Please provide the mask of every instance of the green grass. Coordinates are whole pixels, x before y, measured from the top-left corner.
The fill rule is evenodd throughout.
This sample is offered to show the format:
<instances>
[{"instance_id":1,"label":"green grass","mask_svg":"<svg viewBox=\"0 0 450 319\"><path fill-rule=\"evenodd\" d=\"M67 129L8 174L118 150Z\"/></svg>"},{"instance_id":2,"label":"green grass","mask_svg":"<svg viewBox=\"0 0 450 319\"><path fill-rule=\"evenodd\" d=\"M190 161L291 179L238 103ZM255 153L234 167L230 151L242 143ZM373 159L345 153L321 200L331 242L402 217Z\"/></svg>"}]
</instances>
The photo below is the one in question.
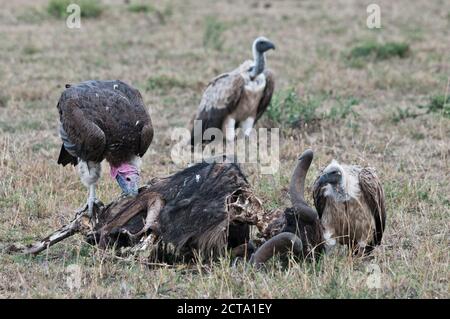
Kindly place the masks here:
<instances>
[{"instance_id":1,"label":"green grass","mask_svg":"<svg viewBox=\"0 0 450 319\"><path fill-rule=\"evenodd\" d=\"M72 3L78 4L81 10L80 13L81 17L88 18L94 18L100 16L104 9L99 0L50 0L47 7L47 12L52 16L56 18L63 18L68 16L67 7Z\"/></svg>"},{"instance_id":2,"label":"green grass","mask_svg":"<svg viewBox=\"0 0 450 319\"><path fill-rule=\"evenodd\" d=\"M316 111L321 103L321 99L311 96L300 98L292 87L286 90L277 92L273 96L270 104L267 110L267 115L270 120L277 124L284 125L294 125L300 121L306 123L308 123L317 118Z\"/></svg>"},{"instance_id":3,"label":"green grass","mask_svg":"<svg viewBox=\"0 0 450 319\"><path fill-rule=\"evenodd\" d=\"M441 95L438 95L430 97L428 104L418 106L420 107L418 108L426 109L428 113L438 113L442 114L442 116L449 118L450 118L450 96Z\"/></svg>"},{"instance_id":4,"label":"green grass","mask_svg":"<svg viewBox=\"0 0 450 319\"><path fill-rule=\"evenodd\" d=\"M224 32L227 28L225 24L217 19L216 17L212 16L207 16L205 20L205 24L203 38L203 44L205 48L210 48L216 50L222 50L224 42L223 35Z\"/></svg>"},{"instance_id":5,"label":"green grass","mask_svg":"<svg viewBox=\"0 0 450 319\"><path fill-rule=\"evenodd\" d=\"M155 9L152 5L143 3L132 3L127 7L128 11L135 13L146 13L155 11Z\"/></svg>"},{"instance_id":6,"label":"green grass","mask_svg":"<svg viewBox=\"0 0 450 319\"><path fill-rule=\"evenodd\" d=\"M369 41L356 46L352 48L348 56L349 59L358 61L363 60L372 60L379 61L386 60L397 57L400 58L405 58L409 56L410 52L410 48L409 44L402 42L389 42L384 44L371 41Z\"/></svg>"},{"instance_id":7,"label":"green grass","mask_svg":"<svg viewBox=\"0 0 450 319\"><path fill-rule=\"evenodd\" d=\"M300 98L292 87L275 93L267 110L267 116L273 124L296 126L299 124L307 124L315 121L324 119L337 120L344 119L351 115L355 116L359 115L352 108L359 103L358 99L352 97L348 98L332 97L328 97L320 95L308 95L304 97ZM319 108L325 100L329 100L333 103L330 108L320 113Z\"/></svg>"}]
</instances>

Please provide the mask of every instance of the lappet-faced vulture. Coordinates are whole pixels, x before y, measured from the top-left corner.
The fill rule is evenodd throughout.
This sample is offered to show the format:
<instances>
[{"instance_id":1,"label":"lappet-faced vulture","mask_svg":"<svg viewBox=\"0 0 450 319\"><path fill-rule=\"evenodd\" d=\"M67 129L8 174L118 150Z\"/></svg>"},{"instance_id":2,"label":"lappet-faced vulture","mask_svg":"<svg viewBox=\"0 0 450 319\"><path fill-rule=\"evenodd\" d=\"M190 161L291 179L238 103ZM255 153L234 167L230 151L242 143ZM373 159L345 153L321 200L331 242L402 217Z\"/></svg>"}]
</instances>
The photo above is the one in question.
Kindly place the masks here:
<instances>
[{"instance_id":1,"label":"lappet-faced vulture","mask_svg":"<svg viewBox=\"0 0 450 319\"><path fill-rule=\"evenodd\" d=\"M385 226L386 214L384 192L380 181L373 169L367 167L363 168L355 165L342 165L334 160L320 173L313 186L313 194L315 205L325 230L324 236L328 248L334 246L337 242L348 245L356 255L362 255L370 253L376 245L380 245Z\"/></svg>"},{"instance_id":2,"label":"lappet-faced vulture","mask_svg":"<svg viewBox=\"0 0 450 319\"><path fill-rule=\"evenodd\" d=\"M87 206L92 216L93 205L96 199L95 186L100 176L101 168L101 162L105 159L109 162L111 175L117 182L125 194L134 195L138 192L140 168L140 159L146 152L153 138L153 129L151 119L138 90L123 82L117 81L88 81L75 85L67 85L59 100L57 107L60 115L60 135L63 142L57 163L64 166L68 164L78 165L81 181L89 190Z\"/></svg>"},{"instance_id":3,"label":"lappet-faced vulture","mask_svg":"<svg viewBox=\"0 0 450 319\"><path fill-rule=\"evenodd\" d=\"M230 72L219 75L210 82L204 92L196 115L191 122L191 144L193 145L197 142L209 142L203 139L203 133L210 128L216 128L222 131L228 141L234 140L235 134L235 129L240 126L245 136L249 135L254 125L262 115L270 103L274 88L274 75L266 66L265 52L271 49L275 49L275 45L265 37L258 37L253 43L252 47L254 60L247 60L236 69Z\"/></svg>"}]
</instances>

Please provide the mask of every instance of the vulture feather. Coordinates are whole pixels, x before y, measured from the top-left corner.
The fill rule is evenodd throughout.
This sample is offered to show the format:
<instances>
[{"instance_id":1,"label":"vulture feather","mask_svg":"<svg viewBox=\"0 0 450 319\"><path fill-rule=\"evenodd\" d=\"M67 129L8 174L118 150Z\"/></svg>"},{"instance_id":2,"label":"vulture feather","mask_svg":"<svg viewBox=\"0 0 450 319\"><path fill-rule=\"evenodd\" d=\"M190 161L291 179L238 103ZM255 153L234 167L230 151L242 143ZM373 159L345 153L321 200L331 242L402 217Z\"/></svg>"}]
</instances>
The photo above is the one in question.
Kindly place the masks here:
<instances>
[{"instance_id":1,"label":"vulture feather","mask_svg":"<svg viewBox=\"0 0 450 319\"><path fill-rule=\"evenodd\" d=\"M57 105L60 118L60 136L63 142L57 164L65 165L69 164L78 165L82 181L89 189L88 207L91 213L93 202L95 198L95 186L100 176L100 163L105 159L109 162L111 169L111 176L116 179L125 194L136 194L139 186L139 158L145 154L153 138L153 129L151 120L140 93L138 90L123 82L117 81L88 81L75 85L67 85L61 96Z\"/></svg>"},{"instance_id":2,"label":"vulture feather","mask_svg":"<svg viewBox=\"0 0 450 319\"><path fill-rule=\"evenodd\" d=\"M364 168L354 165L341 165L333 160L321 173L317 178L313 187L313 193L314 203L325 230L324 236L329 248L337 243L349 245L357 255L370 253L374 247L380 244L385 226L386 214L384 192L380 180L372 168Z\"/></svg>"},{"instance_id":3,"label":"vulture feather","mask_svg":"<svg viewBox=\"0 0 450 319\"><path fill-rule=\"evenodd\" d=\"M258 37L254 42L252 47L253 51L254 61L247 60L236 69L230 72L222 74L213 79L207 86L203 94L197 113L190 123L191 133L191 144L193 145L197 142L210 142L203 140L203 134L207 129L214 128L221 130L228 141L234 140L236 128L241 127L245 136L249 135L253 127L267 108L270 103L274 88L275 82L273 73L266 67L265 52L271 49L275 49L274 44L264 37Z\"/></svg>"}]
</instances>

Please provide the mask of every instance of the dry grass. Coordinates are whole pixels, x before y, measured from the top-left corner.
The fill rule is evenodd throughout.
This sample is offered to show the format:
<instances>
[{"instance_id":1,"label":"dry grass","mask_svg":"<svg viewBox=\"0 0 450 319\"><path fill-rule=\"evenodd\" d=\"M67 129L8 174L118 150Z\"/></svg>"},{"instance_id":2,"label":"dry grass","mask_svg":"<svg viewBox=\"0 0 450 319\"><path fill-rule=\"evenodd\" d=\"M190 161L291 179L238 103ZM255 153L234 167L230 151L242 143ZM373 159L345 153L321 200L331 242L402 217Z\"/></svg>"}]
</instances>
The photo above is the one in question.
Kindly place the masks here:
<instances>
[{"instance_id":1,"label":"dry grass","mask_svg":"<svg viewBox=\"0 0 450 319\"><path fill-rule=\"evenodd\" d=\"M450 6L448 1L378 1L382 12L382 30L370 30L365 27L367 1L228 1L223 3L208 1L152 1L153 10L137 13L129 11L123 1L105 0L102 16L83 20L81 30L68 30L63 22L46 14L47 1L21 0L2 3L0 20L0 246L19 240L26 242L45 235L71 218L74 210L85 200L86 193L74 169L58 167L56 160L59 150L56 103L64 84L90 79L121 79L140 88L152 115L156 131L155 140L144 159L143 174L147 178L169 174L179 169L170 160L170 127L185 126L198 103L203 87L214 75L233 68L250 55L250 42L262 33L276 42L277 50L269 53L268 62L277 75L277 91L293 88L299 97L321 98L321 112L329 112L338 98L357 101L349 117L328 116L305 127L284 127L281 142L281 171L273 176L261 176L251 167L247 168L249 179L268 207L287 205L286 185L298 153L311 146L317 154L308 180L309 186L316 171L334 157L343 162L375 166L384 184L387 198L388 220L383 244L369 261L349 259L344 250L336 251L317 265L291 263L285 268L274 265L266 272L256 273L239 265L233 269L226 258L212 265L176 266L172 268L151 268L132 261L125 261L106 256L76 238L70 239L35 258L0 254L0 297L290 297L336 297L449 298L450 120L438 112L429 113L417 106L427 104L432 96L449 95L450 57ZM363 65L352 65L347 59L350 49L368 41L407 43L410 51L407 57L365 61ZM118 194L118 187L104 174L99 186L99 197L106 202ZM81 289L69 290L67 267L75 263L83 269ZM381 289L371 289L366 285L369 264L379 265L382 274ZM220 43L206 42L208 32L220 37Z\"/></svg>"}]
</instances>

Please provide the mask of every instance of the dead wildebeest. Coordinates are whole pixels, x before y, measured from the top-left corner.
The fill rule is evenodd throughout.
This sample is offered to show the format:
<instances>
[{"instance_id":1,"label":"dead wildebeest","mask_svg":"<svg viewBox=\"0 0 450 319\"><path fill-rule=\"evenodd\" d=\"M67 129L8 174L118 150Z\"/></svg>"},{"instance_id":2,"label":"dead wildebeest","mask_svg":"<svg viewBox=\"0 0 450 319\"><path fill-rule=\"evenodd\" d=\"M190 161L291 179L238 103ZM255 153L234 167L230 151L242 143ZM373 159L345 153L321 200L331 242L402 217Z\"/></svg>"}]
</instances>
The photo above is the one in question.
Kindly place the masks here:
<instances>
[{"instance_id":1,"label":"dead wildebeest","mask_svg":"<svg viewBox=\"0 0 450 319\"><path fill-rule=\"evenodd\" d=\"M303 197L305 177L312 159L312 151L306 151L301 157L294 171L290 186L290 195L293 206L284 210L264 211L261 202L254 194L239 166L231 163L200 163L168 177L153 179L140 189L137 197L122 197L105 206L95 207L94 216L90 219L86 213L78 213L72 221L44 239L29 246L12 246L11 250L34 254L41 252L50 246L76 233L82 233L90 244L97 244L102 248L113 246L117 248L132 247L135 251L146 248L153 249L153 256L160 260L166 253L167 245L173 256L181 257L185 260L193 257L196 252L203 257L211 257L221 255L228 249L235 256L249 257L253 248L250 242L250 225L256 225L262 237L269 239L251 256L251 262L258 264L263 263L277 253L283 253L292 249L295 255L304 258L312 257L323 251L322 238L322 228L316 212L307 205Z\"/></svg>"},{"instance_id":2,"label":"dead wildebeest","mask_svg":"<svg viewBox=\"0 0 450 319\"><path fill-rule=\"evenodd\" d=\"M78 213L72 221L41 241L28 246L12 245L9 250L25 253L37 254L52 245L76 233L82 233L89 243L97 244L102 248L113 246L118 248L123 247L146 246L159 244L168 245L175 254L182 257L191 256L196 251L207 257L223 253L227 248L231 249L248 243L250 234L250 225L256 225L262 232L270 221L270 217L265 214L260 201L254 194L239 166L232 163L200 163L167 177L153 179L140 189L137 197L122 197L104 206L96 206L92 219L84 212Z\"/></svg>"},{"instance_id":3,"label":"dead wildebeest","mask_svg":"<svg viewBox=\"0 0 450 319\"><path fill-rule=\"evenodd\" d=\"M307 204L304 198L305 181L307 172L313 159L313 152L307 149L300 157L291 179L289 191L292 207L285 209L283 213L272 221L265 230L265 236L270 237L251 257L250 262L259 265L264 263L276 254L283 254L292 250L293 255L300 258L312 259L324 252L325 248L323 236L323 228L318 215L316 211Z\"/></svg>"}]
</instances>

